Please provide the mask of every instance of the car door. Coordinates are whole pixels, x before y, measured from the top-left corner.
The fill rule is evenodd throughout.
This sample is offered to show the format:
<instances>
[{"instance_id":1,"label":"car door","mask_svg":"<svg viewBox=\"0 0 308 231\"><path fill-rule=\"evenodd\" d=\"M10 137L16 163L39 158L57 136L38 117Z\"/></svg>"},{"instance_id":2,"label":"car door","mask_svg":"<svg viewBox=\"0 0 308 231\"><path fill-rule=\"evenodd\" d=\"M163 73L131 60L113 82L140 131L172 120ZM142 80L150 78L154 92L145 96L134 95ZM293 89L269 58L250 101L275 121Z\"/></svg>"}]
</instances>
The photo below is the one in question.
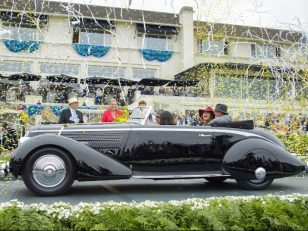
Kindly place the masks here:
<instances>
[{"instance_id":1,"label":"car door","mask_svg":"<svg viewBox=\"0 0 308 231\"><path fill-rule=\"evenodd\" d=\"M207 157L210 152L211 144L213 137L213 131L204 127L190 127L168 126L144 126L140 128L139 138L136 144L133 161L133 170L144 171L155 171L164 172L177 171L175 172L184 171L197 171L204 170L207 161Z\"/></svg>"}]
</instances>

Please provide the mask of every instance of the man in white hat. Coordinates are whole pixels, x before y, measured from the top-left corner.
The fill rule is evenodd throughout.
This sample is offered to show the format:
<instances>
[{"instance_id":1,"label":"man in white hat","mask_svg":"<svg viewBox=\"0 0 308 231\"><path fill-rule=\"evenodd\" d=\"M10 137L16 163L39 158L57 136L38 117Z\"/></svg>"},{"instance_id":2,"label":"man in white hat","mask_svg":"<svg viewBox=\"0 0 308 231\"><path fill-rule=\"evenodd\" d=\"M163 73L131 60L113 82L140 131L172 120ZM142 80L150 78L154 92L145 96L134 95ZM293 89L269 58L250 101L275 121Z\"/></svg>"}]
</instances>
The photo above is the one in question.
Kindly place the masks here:
<instances>
[{"instance_id":1,"label":"man in white hat","mask_svg":"<svg viewBox=\"0 0 308 231\"><path fill-rule=\"evenodd\" d=\"M79 104L78 99L76 98L73 98L69 99L69 108L67 109L62 110L59 120L59 124L68 123L83 123L83 117L82 112L80 112L77 108Z\"/></svg>"}]
</instances>

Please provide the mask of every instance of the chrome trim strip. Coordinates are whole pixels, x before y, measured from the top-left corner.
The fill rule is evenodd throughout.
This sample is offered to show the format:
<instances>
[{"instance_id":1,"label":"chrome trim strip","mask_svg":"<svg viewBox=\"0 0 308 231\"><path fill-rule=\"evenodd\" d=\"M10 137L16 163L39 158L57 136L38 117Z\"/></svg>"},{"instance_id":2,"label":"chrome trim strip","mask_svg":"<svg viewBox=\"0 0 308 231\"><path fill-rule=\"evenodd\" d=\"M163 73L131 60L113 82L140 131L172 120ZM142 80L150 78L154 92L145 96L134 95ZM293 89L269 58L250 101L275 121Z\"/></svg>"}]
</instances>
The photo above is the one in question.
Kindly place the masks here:
<instances>
[{"instance_id":1,"label":"chrome trim strip","mask_svg":"<svg viewBox=\"0 0 308 231\"><path fill-rule=\"evenodd\" d=\"M44 132L57 133L58 134L60 130L33 130L28 132L35 133ZM82 131L84 131L83 129Z\"/></svg>"},{"instance_id":2,"label":"chrome trim strip","mask_svg":"<svg viewBox=\"0 0 308 231\"><path fill-rule=\"evenodd\" d=\"M201 137L211 137L212 135L199 134L198 136Z\"/></svg>"},{"instance_id":3,"label":"chrome trim strip","mask_svg":"<svg viewBox=\"0 0 308 231\"><path fill-rule=\"evenodd\" d=\"M183 128L177 127L179 128L167 128L169 129L163 128L123 128L99 129L76 129L60 130L61 133L72 132L82 132L87 131L85 132L98 131L126 131L163 131L192 132L213 133L230 133L240 135L247 137L260 137L260 138L268 140L266 138L256 134L251 133L244 131L240 131L229 129L231 130L221 129L218 130L214 129L202 129L196 128L198 129ZM43 133L50 132L55 132L53 133L60 132L57 130L38 130L30 132L39 132Z\"/></svg>"},{"instance_id":4,"label":"chrome trim strip","mask_svg":"<svg viewBox=\"0 0 308 231\"><path fill-rule=\"evenodd\" d=\"M141 179L170 179L187 178L196 178L213 177L230 177L230 175L216 174L206 174L202 175L198 174L200 175L156 175L148 176L136 175L132 175L132 178Z\"/></svg>"},{"instance_id":5,"label":"chrome trim strip","mask_svg":"<svg viewBox=\"0 0 308 231\"><path fill-rule=\"evenodd\" d=\"M180 128L167 128L169 129L163 128L125 128L97 129L71 129L63 130L64 134L66 132L80 132L89 131L87 132L96 131L145 131L174 131L189 132L193 132L212 133L220 133L218 132L225 133L230 133L237 134L245 136L251 136L264 137L255 134L243 131L219 129L220 130L212 129L196 129L182 128L178 127ZM33 132L58 132L58 130L36 130L34 131L30 131Z\"/></svg>"}]
</instances>

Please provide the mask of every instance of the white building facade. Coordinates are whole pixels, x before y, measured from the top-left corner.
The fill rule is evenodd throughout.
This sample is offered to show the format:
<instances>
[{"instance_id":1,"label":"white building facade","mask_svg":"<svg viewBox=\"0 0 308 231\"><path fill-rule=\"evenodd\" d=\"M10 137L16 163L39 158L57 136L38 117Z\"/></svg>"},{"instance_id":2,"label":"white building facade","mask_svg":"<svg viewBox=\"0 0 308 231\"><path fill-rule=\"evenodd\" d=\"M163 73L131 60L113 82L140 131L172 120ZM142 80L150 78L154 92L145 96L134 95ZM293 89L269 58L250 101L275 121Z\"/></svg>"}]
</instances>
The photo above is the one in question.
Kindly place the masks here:
<instances>
[{"instance_id":1,"label":"white building facade","mask_svg":"<svg viewBox=\"0 0 308 231\"><path fill-rule=\"evenodd\" d=\"M307 50L304 36L299 32L232 25L226 25L193 21L193 9L189 7L183 7L179 14L175 14L95 6L43 1L30 1L26 4L14 2L0 3L1 18L0 27L0 74L4 76L23 72L38 74L43 76L63 74L80 78L95 76L113 78L123 78L137 80L144 78L159 78L172 80L183 73L182 77L186 75L186 71L202 64L212 64L237 63L248 67L252 66L282 67L298 71L308 69ZM209 99L201 103L195 99L187 99L192 108L215 103L222 100L215 93L215 73L211 70L212 77L207 84L209 94L205 96ZM36 41L30 45L9 43L5 41ZM145 98L155 104L163 99L149 96ZM230 103L236 107L238 101L237 97L230 97ZM169 108L173 102L185 104L182 99L170 99ZM19 51L23 46L27 47L23 50Z\"/></svg>"}]
</instances>

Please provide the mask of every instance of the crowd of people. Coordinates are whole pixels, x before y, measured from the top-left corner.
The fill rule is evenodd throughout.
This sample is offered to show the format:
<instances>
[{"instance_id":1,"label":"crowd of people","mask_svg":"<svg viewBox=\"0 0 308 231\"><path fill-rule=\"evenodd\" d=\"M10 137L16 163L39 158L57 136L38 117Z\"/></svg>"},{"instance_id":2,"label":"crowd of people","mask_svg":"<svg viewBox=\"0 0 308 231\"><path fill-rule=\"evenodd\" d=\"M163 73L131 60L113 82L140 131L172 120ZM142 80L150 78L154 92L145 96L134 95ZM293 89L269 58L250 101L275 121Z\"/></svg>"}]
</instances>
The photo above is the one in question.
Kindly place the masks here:
<instances>
[{"instance_id":1,"label":"crowd of people","mask_svg":"<svg viewBox=\"0 0 308 231\"><path fill-rule=\"evenodd\" d=\"M204 108L199 110L199 122L194 125L209 126L216 123L227 123L232 121L231 117L227 111L227 105L223 104L217 104L214 111L211 107ZM83 123L83 117L82 112L77 109L79 103L77 98L71 98L69 101L69 108L62 111L59 120L59 124L72 123ZM112 99L109 104L109 108L103 112L101 118L101 122L114 122L116 117L122 115L122 111L118 109L118 106L116 100ZM182 124L177 124L176 117L169 111L164 110L156 113L155 117L159 120L158 124L163 125L180 125ZM142 100L138 102L138 107L146 107L146 101ZM151 113L149 120L153 120Z\"/></svg>"},{"instance_id":2,"label":"crowd of people","mask_svg":"<svg viewBox=\"0 0 308 231\"><path fill-rule=\"evenodd\" d=\"M182 96L193 97L202 96L200 87L194 86L185 86L181 87L175 86L170 87L164 86L158 87L139 85L138 86L121 88L118 86L88 85L57 83L52 83L41 85L34 89L30 83L26 82L21 84L5 83L0 83L0 101L5 102L14 102L18 101L22 102L26 102L26 96L41 96L41 103L68 103L68 100L73 97L85 97L94 98L94 105L109 105L111 99L115 99L119 103L122 99L130 104L134 102L135 97L135 93L138 89L141 95L153 95L176 96Z\"/></svg>"},{"instance_id":3,"label":"crowd of people","mask_svg":"<svg viewBox=\"0 0 308 231\"><path fill-rule=\"evenodd\" d=\"M202 108L197 111L190 111L186 114L180 114L172 113L166 110L153 111L149 116L148 121L151 124L166 125L189 126L211 126L218 123L229 123L233 121L228 111L227 105L223 104L217 104L214 109L211 107ZM261 120L259 116L245 119L253 119L255 125L267 128L273 129L277 132L281 132L285 134L291 133L304 134L308 134L308 119L303 115L293 116L295 115L288 116L280 114L269 114ZM61 112L58 122L59 124L76 123L84 123L83 113L77 109L79 105L78 99L75 97L69 99L68 104L69 107ZM17 131L4 122L0 127L0 135L1 147L7 149L13 149L17 146L18 140ZM108 109L102 112L100 121L104 123L107 122L111 123L116 122L116 118L122 116L124 112L119 107L116 99L111 99L109 103ZM142 99L138 104L138 108L145 108L148 104ZM238 121L238 118L234 119Z\"/></svg>"},{"instance_id":4,"label":"crowd of people","mask_svg":"<svg viewBox=\"0 0 308 231\"><path fill-rule=\"evenodd\" d=\"M295 115L278 114L274 114L270 113L265 117L264 122L264 127L267 128L276 129L274 130L280 131L284 133L295 133L299 134L306 133L308 132L308 118L306 117L302 114Z\"/></svg>"},{"instance_id":5,"label":"crowd of people","mask_svg":"<svg viewBox=\"0 0 308 231\"><path fill-rule=\"evenodd\" d=\"M279 133L286 134L291 133L302 134L306 134L308 131L308 118L301 114L296 115L276 114L271 113L266 115L264 114L260 114L256 115L247 113L245 117L241 118L237 116L234 117L234 120L253 120L256 127L257 126L262 127L273 130ZM201 111L187 111L187 113L183 113L179 114L175 113L174 116L175 116L177 125L186 126L196 126L201 123L202 124L208 122L202 122L202 117L206 120L211 120L213 117L212 108L206 108L201 110L207 112L202 115Z\"/></svg>"},{"instance_id":6,"label":"crowd of people","mask_svg":"<svg viewBox=\"0 0 308 231\"><path fill-rule=\"evenodd\" d=\"M180 126L186 125L187 126L210 126L216 123L228 123L233 121L227 110L227 105L223 104L217 104L214 109L212 107L208 107L201 109L196 113L191 112L187 114L183 115L178 115L174 113L164 111L162 112L166 112L167 119L166 120L168 124L172 124ZM298 117L291 116L283 118L281 115L272 116L274 115L270 114L263 119L264 123L260 125L259 117L251 118L246 118L254 120L255 124L267 128L271 128L279 131L279 125L286 125L287 129L284 130L284 132L295 132L299 134L306 133L308 129L308 119L303 116L299 115ZM83 123L83 116L81 112L77 110L79 104L77 98L71 98L69 101L69 108L62 111L60 116L59 123ZM119 105L116 99L112 98L109 103L109 108L103 112L101 118L101 122L114 122L116 117L122 115L122 113L118 106ZM139 103L139 107L145 107L146 103L143 99ZM153 113L154 118L157 115L161 116L161 111L157 111ZM169 118L167 114L172 115L172 120L169 115ZM155 121L151 117L150 120ZM165 120L162 121L165 123Z\"/></svg>"},{"instance_id":7,"label":"crowd of people","mask_svg":"<svg viewBox=\"0 0 308 231\"><path fill-rule=\"evenodd\" d=\"M13 84L6 84L0 83L0 101L5 102L6 102L25 101L25 96L28 95L35 94L34 91L30 85L31 84L27 84L16 86Z\"/></svg>"},{"instance_id":8,"label":"crowd of people","mask_svg":"<svg viewBox=\"0 0 308 231\"><path fill-rule=\"evenodd\" d=\"M178 96L193 97L204 96L202 93L202 89L198 86L181 86L183 87L177 86L172 86L168 87L164 86L160 86L158 90L156 92L155 89L153 86L140 86L139 85L138 90L140 90L141 94L148 95L155 95L174 96Z\"/></svg>"},{"instance_id":9,"label":"crowd of people","mask_svg":"<svg viewBox=\"0 0 308 231\"><path fill-rule=\"evenodd\" d=\"M22 102L26 102L26 96L41 96L42 100L38 103L67 103L69 98L77 95L78 93L76 89L70 86L62 85L57 85L51 84L47 86L41 86L36 89L33 88L29 83L21 84L17 86L13 84L6 84L0 83L0 91L1 89L0 97L0 101L5 102L15 102L17 101Z\"/></svg>"}]
</instances>

